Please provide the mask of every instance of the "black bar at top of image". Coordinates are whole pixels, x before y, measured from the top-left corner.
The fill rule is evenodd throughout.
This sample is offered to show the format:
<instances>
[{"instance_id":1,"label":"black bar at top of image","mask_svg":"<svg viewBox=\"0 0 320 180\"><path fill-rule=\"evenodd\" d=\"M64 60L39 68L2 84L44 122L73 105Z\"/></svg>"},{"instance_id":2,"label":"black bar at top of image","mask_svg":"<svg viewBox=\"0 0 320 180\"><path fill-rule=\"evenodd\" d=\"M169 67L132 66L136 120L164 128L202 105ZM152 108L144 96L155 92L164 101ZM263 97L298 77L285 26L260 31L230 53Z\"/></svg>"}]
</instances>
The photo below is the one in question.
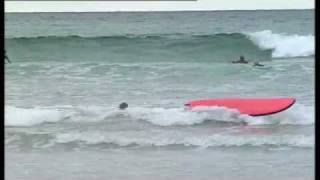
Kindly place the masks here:
<instances>
[{"instance_id":1,"label":"black bar at top of image","mask_svg":"<svg viewBox=\"0 0 320 180\"><path fill-rule=\"evenodd\" d=\"M86 2L93 1L109 1L114 2L129 1L159 1L157 2L166 1L199 1L197 0L66 0L69 1L88 1ZM7 1L67 1L65 0L4 0Z\"/></svg>"}]
</instances>

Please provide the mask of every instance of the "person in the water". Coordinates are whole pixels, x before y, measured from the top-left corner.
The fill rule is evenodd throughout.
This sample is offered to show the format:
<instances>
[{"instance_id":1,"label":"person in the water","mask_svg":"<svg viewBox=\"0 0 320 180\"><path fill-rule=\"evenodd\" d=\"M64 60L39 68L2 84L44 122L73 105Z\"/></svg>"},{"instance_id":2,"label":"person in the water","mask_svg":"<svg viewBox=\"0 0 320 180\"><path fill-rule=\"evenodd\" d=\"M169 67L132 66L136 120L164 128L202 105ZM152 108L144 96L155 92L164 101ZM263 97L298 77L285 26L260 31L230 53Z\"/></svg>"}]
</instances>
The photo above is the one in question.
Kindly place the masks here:
<instances>
[{"instance_id":1,"label":"person in the water","mask_svg":"<svg viewBox=\"0 0 320 180\"><path fill-rule=\"evenodd\" d=\"M11 63L11 62L8 56L7 57L6 49L5 52L4 57L5 55L4 59L7 60L7 63Z\"/></svg>"},{"instance_id":2,"label":"person in the water","mask_svg":"<svg viewBox=\"0 0 320 180\"><path fill-rule=\"evenodd\" d=\"M120 104L119 107L120 110L126 110L124 109L128 108L128 104L124 102Z\"/></svg>"},{"instance_id":3,"label":"person in the water","mask_svg":"<svg viewBox=\"0 0 320 180\"><path fill-rule=\"evenodd\" d=\"M265 65L258 63L260 62L256 62L252 65L255 66L260 66L261 67Z\"/></svg>"},{"instance_id":4,"label":"person in the water","mask_svg":"<svg viewBox=\"0 0 320 180\"><path fill-rule=\"evenodd\" d=\"M245 60L244 56L240 56L239 58L240 59L236 61L232 61L232 63L235 63L246 64L249 62Z\"/></svg>"}]
</instances>

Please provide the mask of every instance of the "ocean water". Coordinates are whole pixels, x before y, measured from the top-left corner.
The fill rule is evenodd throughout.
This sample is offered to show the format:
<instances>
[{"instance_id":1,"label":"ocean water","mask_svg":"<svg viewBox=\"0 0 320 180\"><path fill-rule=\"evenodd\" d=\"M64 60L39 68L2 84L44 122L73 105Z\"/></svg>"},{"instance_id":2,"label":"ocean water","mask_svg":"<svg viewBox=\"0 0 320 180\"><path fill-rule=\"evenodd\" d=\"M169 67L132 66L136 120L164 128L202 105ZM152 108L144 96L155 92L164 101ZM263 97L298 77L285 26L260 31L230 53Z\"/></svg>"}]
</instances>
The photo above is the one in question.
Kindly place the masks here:
<instances>
[{"instance_id":1,"label":"ocean water","mask_svg":"<svg viewBox=\"0 0 320 180\"><path fill-rule=\"evenodd\" d=\"M5 47L12 64L5 64L5 161L6 179L162 179L304 179L314 179L314 10L246 11L101 13L5 13ZM296 97L296 103L286 111L269 116L252 117L222 108L213 108L208 112L191 112L184 109L183 105L190 100L212 98L227 98L232 97ZM229 63L243 54L249 61L247 65ZM116 108L122 102L127 102L130 108L121 112ZM258 61L265 67L251 66Z\"/></svg>"}]
</instances>

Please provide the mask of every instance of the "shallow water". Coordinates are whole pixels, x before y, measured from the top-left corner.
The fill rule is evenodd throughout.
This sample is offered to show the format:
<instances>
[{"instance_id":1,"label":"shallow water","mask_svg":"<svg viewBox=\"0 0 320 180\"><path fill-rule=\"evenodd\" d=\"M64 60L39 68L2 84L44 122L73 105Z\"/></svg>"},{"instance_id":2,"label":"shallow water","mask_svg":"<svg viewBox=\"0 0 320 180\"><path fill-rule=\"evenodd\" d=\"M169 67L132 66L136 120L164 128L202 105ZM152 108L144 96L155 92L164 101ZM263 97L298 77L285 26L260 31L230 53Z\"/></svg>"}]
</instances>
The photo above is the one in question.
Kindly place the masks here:
<instances>
[{"instance_id":1,"label":"shallow water","mask_svg":"<svg viewBox=\"0 0 320 180\"><path fill-rule=\"evenodd\" d=\"M6 14L6 50L13 64L6 64L5 75L5 93L6 102L5 111L6 175L7 179L188 179L232 179L236 177L242 179L314 179L314 48L313 11L260 11L141 13L58 13ZM295 97L297 101L290 109L274 115L261 117L251 117L225 108L214 108L204 112L191 112L184 109L183 104L193 99L222 98L228 97ZM239 54L247 57L250 63L246 65L230 64ZM118 103L126 101L130 107L124 111L117 110ZM264 67L252 67L254 61L261 61Z\"/></svg>"}]
</instances>

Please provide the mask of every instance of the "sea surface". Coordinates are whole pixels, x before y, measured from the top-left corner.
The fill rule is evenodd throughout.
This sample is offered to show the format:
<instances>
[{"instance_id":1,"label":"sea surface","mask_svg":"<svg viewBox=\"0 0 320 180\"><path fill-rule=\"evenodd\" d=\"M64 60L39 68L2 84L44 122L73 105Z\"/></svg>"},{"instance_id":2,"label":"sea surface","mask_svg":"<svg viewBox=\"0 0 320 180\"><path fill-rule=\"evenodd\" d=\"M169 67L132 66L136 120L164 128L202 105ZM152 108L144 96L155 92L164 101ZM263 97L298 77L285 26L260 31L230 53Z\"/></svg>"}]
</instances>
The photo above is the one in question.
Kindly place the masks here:
<instances>
[{"instance_id":1,"label":"sea surface","mask_svg":"<svg viewBox=\"0 0 320 180\"><path fill-rule=\"evenodd\" d=\"M7 180L95 179L166 180L172 179L223 180L267 180L272 179L309 180L314 179L314 71L314 10L280 10L272 11L171 12L59 13L5 13L5 45L7 53L12 63L5 66L5 175ZM184 110L184 104L191 100L214 98L236 98L241 97L296 97L296 103L286 111L269 116L251 117L233 110L216 107L202 113ZM241 55L245 56L250 64L231 64ZM128 102L129 108L123 111L117 110L120 102ZM254 67L253 62L260 62L264 67Z\"/></svg>"}]
</instances>

